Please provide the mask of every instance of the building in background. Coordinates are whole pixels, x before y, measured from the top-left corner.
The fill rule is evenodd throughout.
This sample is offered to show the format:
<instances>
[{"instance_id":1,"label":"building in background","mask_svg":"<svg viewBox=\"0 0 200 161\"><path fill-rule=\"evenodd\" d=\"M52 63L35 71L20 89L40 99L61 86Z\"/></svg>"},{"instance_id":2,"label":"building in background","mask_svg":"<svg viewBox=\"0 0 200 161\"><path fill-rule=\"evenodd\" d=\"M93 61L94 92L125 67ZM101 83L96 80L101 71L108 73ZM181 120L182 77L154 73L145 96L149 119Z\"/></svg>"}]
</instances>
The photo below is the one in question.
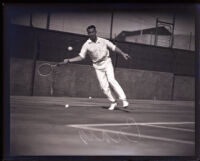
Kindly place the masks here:
<instances>
[{"instance_id":1,"label":"building in background","mask_svg":"<svg viewBox=\"0 0 200 161\"><path fill-rule=\"evenodd\" d=\"M122 31L115 39L119 41L123 41L130 42L138 43L150 45L154 45L155 40L156 28L148 28L148 29L133 31ZM162 46L169 47L170 45L170 41L171 33L164 27L158 27L157 30L157 34L159 39L158 40L158 46Z\"/></svg>"},{"instance_id":2,"label":"building in background","mask_svg":"<svg viewBox=\"0 0 200 161\"><path fill-rule=\"evenodd\" d=\"M156 27L152 28L145 29L141 30L133 31L123 31L118 35L115 38L115 40L120 41L130 42L137 43L145 44L150 45L155 45L159 46L164 47L170 47L171 42L172 40L171 36L172 34L166 27L162 26L163 27L158 27L156 32ZM174 40L173 48L183 49L188 50L194 50L194 37L192 34L188 35L179 34L173 36ZM155 44L155 36L157 33L157 43Z\"/></svg>"}]
</instances>

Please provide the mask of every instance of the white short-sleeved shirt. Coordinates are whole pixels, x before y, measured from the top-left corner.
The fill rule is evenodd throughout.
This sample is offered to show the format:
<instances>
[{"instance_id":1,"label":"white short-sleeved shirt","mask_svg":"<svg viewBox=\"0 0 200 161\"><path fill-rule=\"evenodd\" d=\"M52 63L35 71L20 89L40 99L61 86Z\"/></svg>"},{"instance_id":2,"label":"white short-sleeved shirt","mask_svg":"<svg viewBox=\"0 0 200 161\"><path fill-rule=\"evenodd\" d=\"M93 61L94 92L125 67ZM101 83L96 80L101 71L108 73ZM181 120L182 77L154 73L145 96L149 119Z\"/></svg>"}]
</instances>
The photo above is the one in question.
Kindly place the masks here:
<instances>
[{"instance_id":1,"label":"white short-sleeved shirt","mask_svg":"<svg viewBox=\"0 0 200 161\"><path fill-rule=\"evenodd\" d=\"M110 54L108 49L114 51L116 47L113 43L108 40L98 37L97 36L97 40L98 41L94 42L89 39L84 43L80 52L79 55L80 56L83 58L85 58L88 53L93 63L93 66L96 68L101 68L102 64L108 60L112 60L110 58Z\"/></svg>"}]
</instances>

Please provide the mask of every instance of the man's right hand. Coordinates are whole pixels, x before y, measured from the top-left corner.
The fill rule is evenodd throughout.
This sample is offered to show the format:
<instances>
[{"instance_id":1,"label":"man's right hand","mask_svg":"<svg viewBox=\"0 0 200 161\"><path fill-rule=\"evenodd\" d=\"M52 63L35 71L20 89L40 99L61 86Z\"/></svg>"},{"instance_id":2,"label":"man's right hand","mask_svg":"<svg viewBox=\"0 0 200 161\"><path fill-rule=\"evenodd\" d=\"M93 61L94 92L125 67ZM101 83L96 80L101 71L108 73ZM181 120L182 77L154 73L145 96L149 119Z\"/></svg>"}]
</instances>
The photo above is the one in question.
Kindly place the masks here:
<instances>
[{"instance_id":1,"label":"man's right hand","mask_svg":"<svg viewBox=\"0 0 200 161\"><path fill-rule=\"evenodd\" d=\"M64 63L67 64L69 61L69 59L64 59Z\"/></svg>"},{"instance_id":2,"label":"man's right hand","mask_svg":"<svg viewBox=\"0 0 200 161\"><path fill-rule=\"evenodd\" d=\"M69 59L64 59L64 61L62 62L60 62L56 65L59 66L69 63Z\"/></svg>"}]
</instances>

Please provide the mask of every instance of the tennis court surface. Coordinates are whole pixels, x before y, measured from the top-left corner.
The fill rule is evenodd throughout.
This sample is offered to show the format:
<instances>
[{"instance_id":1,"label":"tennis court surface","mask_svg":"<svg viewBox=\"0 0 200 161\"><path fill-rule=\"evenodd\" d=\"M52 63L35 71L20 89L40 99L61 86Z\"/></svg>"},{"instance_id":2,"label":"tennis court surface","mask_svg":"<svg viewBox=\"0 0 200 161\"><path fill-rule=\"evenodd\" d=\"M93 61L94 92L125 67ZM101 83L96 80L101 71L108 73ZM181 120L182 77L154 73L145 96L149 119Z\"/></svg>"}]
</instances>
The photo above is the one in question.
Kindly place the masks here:
<instances>
[{"instance_id":1,"label":"tennis court surface","mask_svg":"<svg viewBox=\"0 0 200 161\"><path fill-rule=\"evenodd\" d=\"M92 98L52 97L24 96L10 96L10 146L12 155L51 155L105 155L112 155L163 156L189 156L195 154L195 106L193 101L169 101L147 100L130 100L130 107L126 110L122 110L120 102L115 111L108 111L109 102L104 98ZM65 108L65 104L69 104L69 108Z\"/></svg>"}]
</instances>

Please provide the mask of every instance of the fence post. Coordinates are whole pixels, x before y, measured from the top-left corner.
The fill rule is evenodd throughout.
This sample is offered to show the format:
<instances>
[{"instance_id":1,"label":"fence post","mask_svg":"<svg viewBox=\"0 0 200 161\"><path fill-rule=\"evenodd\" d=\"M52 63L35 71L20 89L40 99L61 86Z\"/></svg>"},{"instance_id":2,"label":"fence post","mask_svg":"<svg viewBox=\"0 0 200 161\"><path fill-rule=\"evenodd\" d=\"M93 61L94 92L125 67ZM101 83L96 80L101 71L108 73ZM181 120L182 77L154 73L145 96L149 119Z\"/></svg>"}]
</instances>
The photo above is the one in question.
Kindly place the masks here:
<instances>
[{"instance_id":1,"label":"fence post","mask_svg":"<svg viewBox=\"0 0 200 161\"><path fill-rule=\"evenodd\" d=\"M33 96L34 92L35 74L36 68L36 64L39 54L38 55L39 49L39 43L38 36L36 32L36 29L33 28L34 38L34 46L35 44L34 49L33 63L32 72L32 78L31 82L32 80L31 85L31 96Z\"/></svg>"},{"instance_id":2,"label":"fence post","mask_svg":"<svg viewBox=\"0 0 200 161\"><path fill-rule=\"evenodd\" d=\"M191 44L192 36L192 32L190 32L189 43L189 50L191 50Z\"/></svg>"},{"instance_id":3,"label":"fence post","mask_svg":"<svg viewBox=\"0 0 200 161\"><path fill-rule=\"evenodd\" d=\"M117 66L118 58L118 54L115 54L115 58L114 71ZM116 33L115 36L114 41L115 43L116 37Z\"/></svg>"},{"instance_id":4,"label":"fence post","mask_svg":"<svg viewBox=\"0 0 200 161\"><path fill-rule=\"evenodd\" d=\"M176 56L174 52L173 48L171 48L172 56L172 60L173 58L172 63L172 72L173 76L172 83L171 99L172 100L174 100L174 89L175 83L176 69Z\"/></svg>"},{"instance_id":5,"label":"fence post","mask_svg":"<svg viewBox=\"0 0 200 161\"><path fill-rule=\"evenodd\" d=\"M142 43L142 40L143 30L141 30L140 35L140 43Z\"/></svg>"},{"instance_id":6,"label":"fence post","mask_svg":"<svg viewBox=\"0 0 200 161\"><path fill-rule=\"evenodd\" d=\"M174 30L175 22L176 14L174 14L173 17L172 32L172 35L171 33L172 38L171 41L172 39L170 47L173 48L174 42Z\"/></svg>"},{"instance_id":7,"label":"fence post","mask_svg":"<svg viewBox=\"0 0 200 161\"><path fill-rule=\"evenodd\" d=\"M158 18L156 18L156 26L155 35L154 44L156 47L157 43L157 34L158 22Z\"/></svg>"},{"instance_id":8,"label":"fence post","mask_svg":"<svg viewBox=\"0 0 200 161\"><path fill-rule=\"evenodd\" d=\"M112 10L111 12L111 21L110 34L110 40L112 40L112 34L113 22L113 16L114 14Z\"/></svg>"},{"instance_id":9,"label":"fence post","mask_svg":"<svg viewBox=\"0 0 200 161\"><path fill-rule=\"evenodd\" d=\"M48 30L49 30L50 22L50 12L48 10L47 15L47 27L46 25L47 29Z\"/></svg>"}]
</instances>

